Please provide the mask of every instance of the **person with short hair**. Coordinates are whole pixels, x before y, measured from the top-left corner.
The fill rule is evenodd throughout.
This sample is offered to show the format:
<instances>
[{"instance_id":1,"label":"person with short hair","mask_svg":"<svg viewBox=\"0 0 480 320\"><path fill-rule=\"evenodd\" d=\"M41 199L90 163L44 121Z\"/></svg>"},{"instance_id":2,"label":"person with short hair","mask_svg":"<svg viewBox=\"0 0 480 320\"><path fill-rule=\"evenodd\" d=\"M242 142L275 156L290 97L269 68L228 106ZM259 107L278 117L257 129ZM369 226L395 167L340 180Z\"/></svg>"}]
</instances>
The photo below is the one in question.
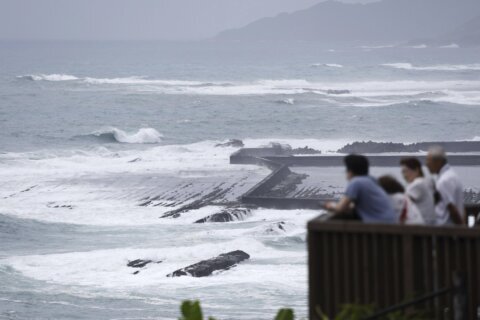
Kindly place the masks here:
<instances>
[{"instance_id":1,"label":"person with short hair","mask_svg":"<svg viewBox=\"0 0 480 320\"><path fill-rule=\"evenodd\" d=\"M458 176L448 163L446 154L443 148L439 146L436 146L429 149L426 160L426 165L431 173L438 175L435 187L439 195L439 200L436 204L435 208L437 225L450 225L452 224L461 225L465 223L465 214L463 188L462 184Z\"/></svg>"},{"instance_id":2,"label":"person with short hair","mask_svg":"<svg viewBox=\"0 0 480 320\"><path fill-rule=\"evenodd\" d=\"M436 221L434 191L433 186L425 177L423 171L421 162L416 157L410 157L406 158L403 158L400 162L402 174L405 180L408 184L406 190L406 194L412 202L416 205L426 224L430 225L434 225Z\"/></svg>"},{"instance_id":3,"label":"person with short hair","mask_svg":"<svg viewBox=\"0 0 480 320\"><path fill-rule=\"evenodd\" d=\"M400 182L397 181L394 177L386 175L378 178L378 183L385 191L389 196L393 206L399 223L404 224L426 224L422 216L417 207L409 198L405 193L405 189Z\"/></svg>"},{"instance_id":4,"label":"person with short hair","mask_svg":"<svg viewBox=\"0 0 480 320\"><path fill-rule=\"evenodd\" d=\"M375 179L369 175L369 164L368 160L365 156L352 154L345 157L344 161L346 169L348 184L344 195L339 202L327 202L324 208L337 215L354 212L363 222L372 223L395 223L397 220L393 206L388 196Z\"/></svg>"}]
</instances>

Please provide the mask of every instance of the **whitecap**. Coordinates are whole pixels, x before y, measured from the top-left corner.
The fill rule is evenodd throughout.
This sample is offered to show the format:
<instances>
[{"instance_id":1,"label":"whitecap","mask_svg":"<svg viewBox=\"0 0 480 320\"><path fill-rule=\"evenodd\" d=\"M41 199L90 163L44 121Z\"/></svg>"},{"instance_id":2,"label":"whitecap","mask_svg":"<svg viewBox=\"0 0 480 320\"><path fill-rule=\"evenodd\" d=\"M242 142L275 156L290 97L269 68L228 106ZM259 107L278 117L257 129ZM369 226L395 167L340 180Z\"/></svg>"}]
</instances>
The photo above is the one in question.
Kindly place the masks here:
<instances>
[{"instance_id":1,"label":"whitecap","mask_svg":"<svg viewBox=\"0 0 480 320\"><path fill-rule=\"evenodd\" d=\"M444 64L425 66L416 66L410 63L389 63L381 65L384 66L399 69L409 70L426 71L480 71L480 63L468 64Z\"/></svg>"},{"instance_id":2,"label":"whitecap","mask_svg":"<svg viewBox=\"0 0 480 320\"><path fill-rule=\"evenodd\" d=\"M459 45L455 43L452 43L447 45L441 46L438 48L454 49L460 48L460 46Z\"/></svg>"},{"instance_id":3,"label":"whitecap","mask_svg":"<svg viewBox=\"0 0 480 320\"><path fill-rule=\"evenodd\" d=\"M425 44L418 44L420 45L407 46L410 48L419 49L424 49L429 47Z\"/></svg>"},{"instance_id":4,"label":"whitecap","mask_svg":"<svg viewBox=\"0 0 480 320\"><path fill-rule=\"evenodd\" d=\"M377 49L392 48L396 46L394 45L380 45L374 46L362 45L364 46L360 46L359 48L364 49Z\"/></svg>"},{"instance_id":5,"label":"whitecap","mask_svg":"<svg viewBox=\"0 0 480 320\"><path fill-rule=\"evenodd\" d=\"M131 77L109 78L97 78L87 77L82 79L85 83L94 84L109 84L132 85L152 85L175 86L194 86L209 85L211 84L199 81L172 80L164 80L148 79L142 76L133 76Z\"/></svg>"},{"instance_id":6,"label":"whitecap","mask_svg":"<svg viewBox=\"0 0 480 320\"><path fill-rule=\"evenodd\" d=\"M290 105L294 105L295 103L295 99L291 98L286 98L288 99L279 100L278 103Z\"/></svg>"},{"instance_id":7,"label":"whitecap","mask_svg":"<svg viewBox=\"0 0 480 320\"><path fill-rule=\"evenodd\" d=\"M65 81L69 81L78 80L79 78L75 76L66 74L34 74L30 75L25 75L19 76L16 78L23 79L34 81L50 81L54 82Z\"/></svg>"},{"instance_id":8,"label":"whitecap","mask_svg":"<svg viewBox=\"0 0 480 320\"><path fill-rule=\"evenodd\" d=\"M91 136L98 137L99 139L111 142L127 143L136 144L152 144L161 142L163 136L156 130L152 128L143 128L139 129L136 133L128 133L122 130L113 127L109 127L94 132L86 136Z\"/></svg>"},{"instance_id":9,"label":"whitecap","mask_svg":"<svg viewBox=\"0 0 480 320\"><path fill-rule=\"evenodd\" d=\"M337 68L343 68L343 65L334 63L315 63L310 66L312 67L320 67Z\"/></svg>"}]
</instances>

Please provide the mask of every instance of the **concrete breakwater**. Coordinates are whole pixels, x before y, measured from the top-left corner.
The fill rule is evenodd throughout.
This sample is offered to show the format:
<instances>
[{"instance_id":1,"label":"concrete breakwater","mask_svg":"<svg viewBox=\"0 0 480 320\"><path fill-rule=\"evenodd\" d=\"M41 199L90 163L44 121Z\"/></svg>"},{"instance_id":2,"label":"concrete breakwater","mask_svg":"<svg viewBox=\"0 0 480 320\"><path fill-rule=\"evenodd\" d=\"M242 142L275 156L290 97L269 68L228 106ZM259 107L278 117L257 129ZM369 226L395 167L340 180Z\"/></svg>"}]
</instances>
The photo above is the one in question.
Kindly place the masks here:
<instances>
[{"instance_id":1,"label":"concrete breakwater","mask_svg":"<svg viewBox=\"0 0 480 320\"><path fill-rule=\"evenodd\" d=\"M343 155L297 155L291 148L276 145L265 148L242 148L230 156L230 164L251 164L265 166L273 170L270 174L240 197L243 203L264 207L283 209L319 209L323 202L334 199L335 195L320 187L310 183L303 183L312 175L321 176L321 172L330 167L339 167L343 165ZM402 157L408 156L407 152L402 154L388 155L380 154L368 156L372 167L397 167ZM450 153L449 162L455 166L480 166L480 154L460 154ZM442 144L448 146L447 150L467 150L480 152L480 143L471 144L467 142L451 142ZM474 192L470 191L466 193L466 203L479 198ZM360 145L355 145L357 151L365 150L367 154L371 148L371 144L366 142L364 150ZM426 148L436 143L423 143L418 145ZM421 161L425 161L424 156L415 154Z\"/></svg>"}]
</instances>

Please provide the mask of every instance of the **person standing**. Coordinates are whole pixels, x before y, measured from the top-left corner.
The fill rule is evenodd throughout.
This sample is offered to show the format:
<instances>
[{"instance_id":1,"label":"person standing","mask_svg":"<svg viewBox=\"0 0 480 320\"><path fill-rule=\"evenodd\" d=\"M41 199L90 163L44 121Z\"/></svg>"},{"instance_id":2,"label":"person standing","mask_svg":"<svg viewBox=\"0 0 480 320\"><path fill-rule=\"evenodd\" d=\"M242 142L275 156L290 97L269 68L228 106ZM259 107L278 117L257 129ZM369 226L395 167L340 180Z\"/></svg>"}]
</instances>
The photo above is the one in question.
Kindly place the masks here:
<instances>
[{"instance_id":1,"label":"person standing","mask_svg":"<svg viewBox=\"0 0 480 320\"><path fill-rule=\"evenodd\" d=\"M446 154L443 148L439 146L430 148L427 155L426 164L430 172L439 176L438 177L435 186L439 196L435 208L437 225L453 225L451 224L461 225L465 223L465 213L463 187L459 177L458 176L448 163Z\"/></svg>"},{"instance_id":2,"label":"person standing","mask_svg":"<svg viewBox=\"0 0 480 320\"><path fill-rule=\"evenodd\" d=\"M415 204L427 225L434 225L436 221L434 191L431 185L426 179L423 172L421 163L417 158L411 157L409 158L405 158L400 161L402 175L407 183L406 194L411 201Z\"/></svg>"}]
</instances>

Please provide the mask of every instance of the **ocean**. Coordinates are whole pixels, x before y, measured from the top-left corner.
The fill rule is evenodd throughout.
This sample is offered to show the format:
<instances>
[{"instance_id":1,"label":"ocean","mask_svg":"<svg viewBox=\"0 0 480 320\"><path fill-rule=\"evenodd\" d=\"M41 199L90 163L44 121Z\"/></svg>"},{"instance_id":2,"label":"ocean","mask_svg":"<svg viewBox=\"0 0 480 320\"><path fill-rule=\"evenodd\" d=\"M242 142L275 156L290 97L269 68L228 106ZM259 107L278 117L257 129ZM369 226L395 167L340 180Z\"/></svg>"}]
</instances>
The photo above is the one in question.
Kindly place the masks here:
<instances>
[{"instance_id":1,"label":"ocean","mask_svg":"<svg viewBox=\"0 0 480 320\"><path fill-rule=\"evenodd\" d=\"M300 318L307 318L306 222L321 211L256 209L238 222L197 224L193 222L220 210L269 174L268 168L229 164L229 156L239 148L216 146L230 139L241 139L247 147L264 146L276 142L296 147L311 147L330 154L351 141L406 142L480 140L480 48L385 45L381 46L331 45L309 43L121 42L5 42L0 42L0 292L0 319L178 319L180 302L185 299L200 299L206 314L222 319L271 319L280 307L292 307ZM166 275L182 267L234 250L244 250L252 257L230 270L202 278L182 277L169 279ZM220 189L228 190L217 202L179 214L178 218L160 218L165 213ZM344 185L342 168L336 168L323 183L340 193ZM163 262L146 266L137 275L126 263L138 258ZM465 170L466 187L478 189L478 174L473 177ZM151 205L140 205L150 199L159 200Z\"/></svg>"}]
</instances>

